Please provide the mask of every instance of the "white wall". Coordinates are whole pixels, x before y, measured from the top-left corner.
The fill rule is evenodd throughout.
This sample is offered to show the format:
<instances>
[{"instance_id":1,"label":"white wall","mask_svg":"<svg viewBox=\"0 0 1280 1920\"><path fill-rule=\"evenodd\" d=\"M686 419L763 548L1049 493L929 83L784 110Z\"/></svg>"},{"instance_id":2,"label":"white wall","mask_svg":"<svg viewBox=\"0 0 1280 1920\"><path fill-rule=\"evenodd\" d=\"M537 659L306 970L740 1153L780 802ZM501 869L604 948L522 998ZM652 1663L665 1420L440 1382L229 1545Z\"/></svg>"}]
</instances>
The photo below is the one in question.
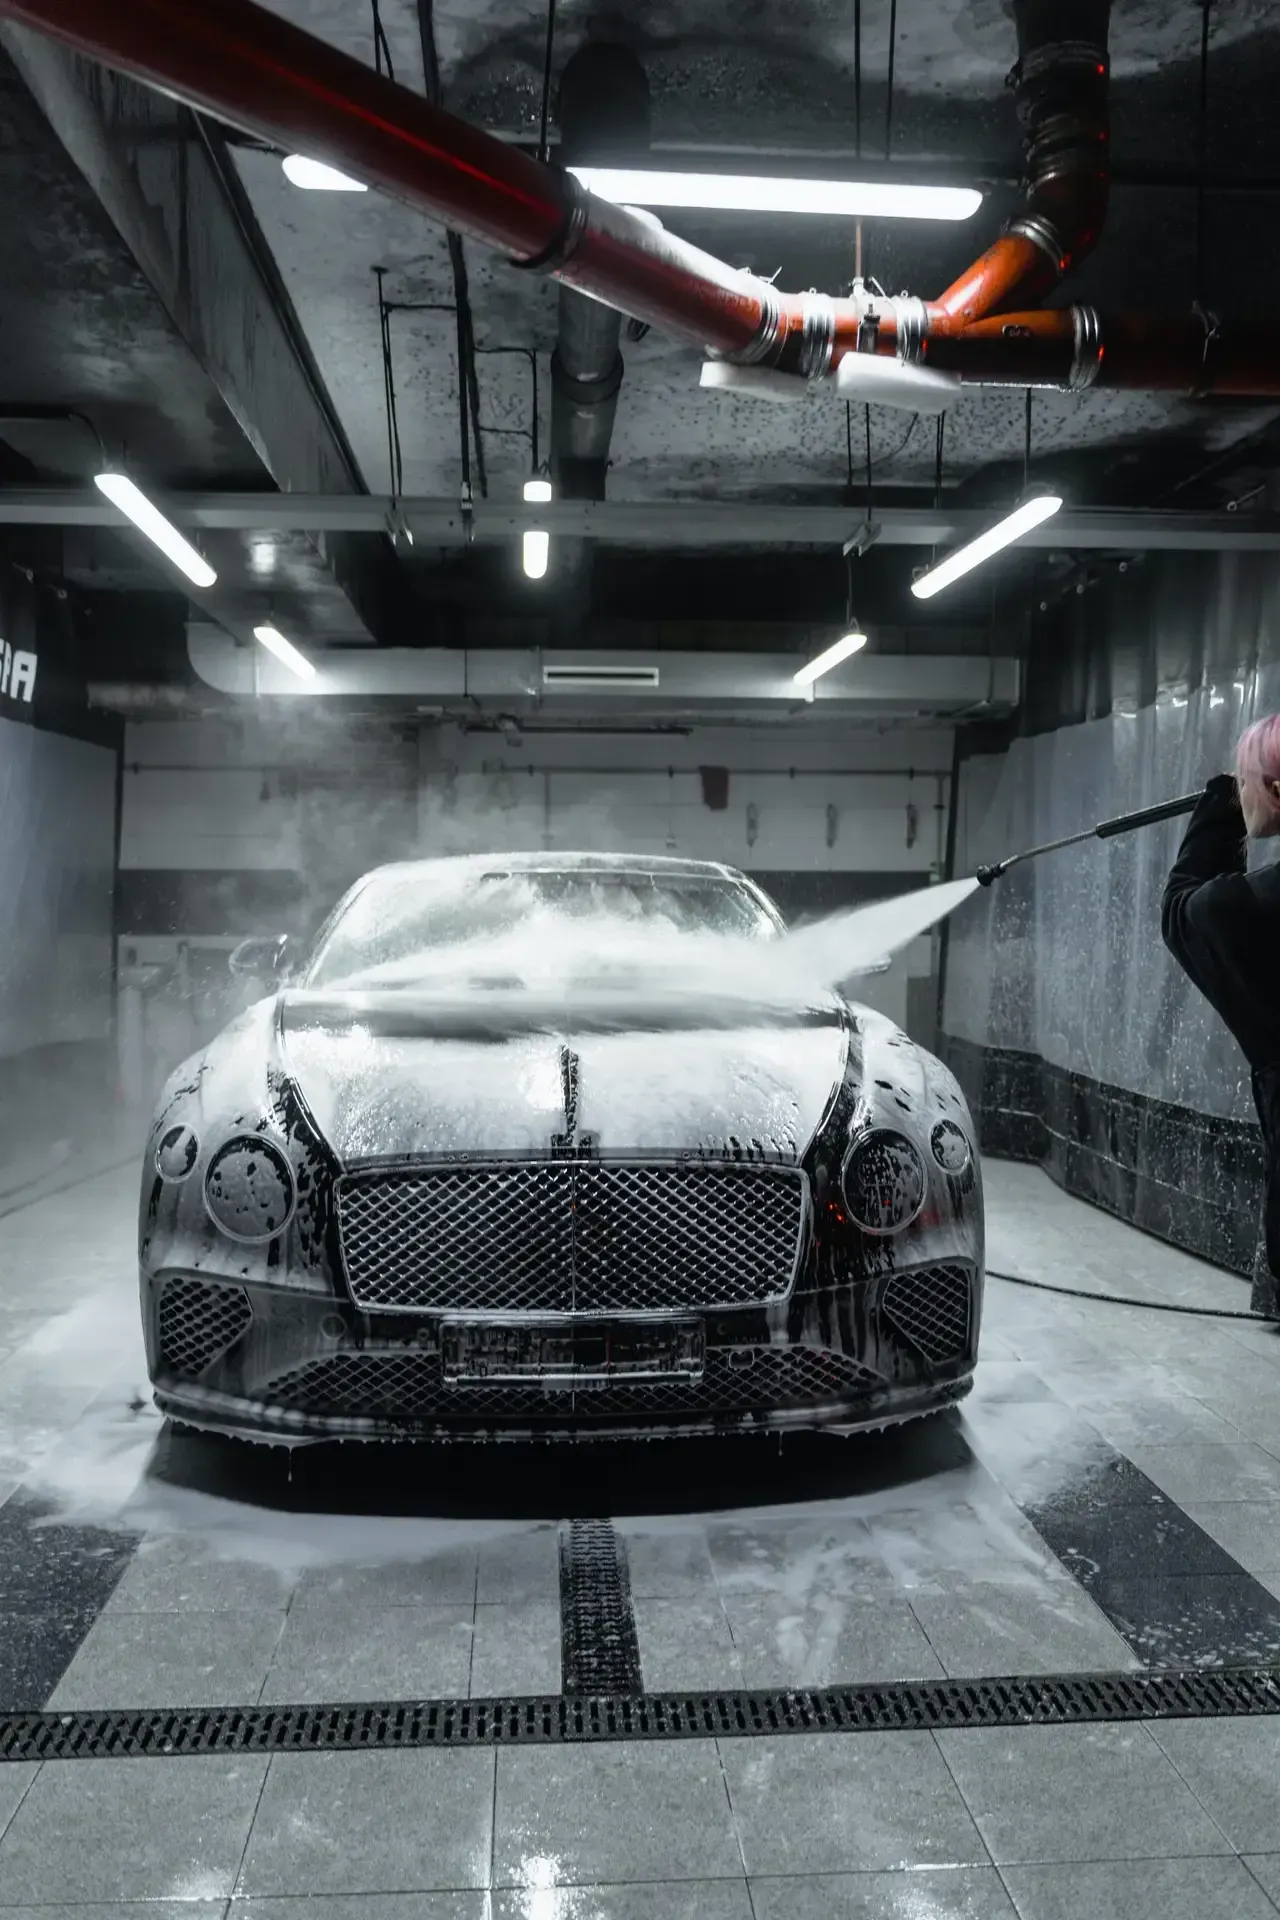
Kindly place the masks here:
<instances>
[{"instance_id":1,"label":"white wall","mask_svg":"<svg viewBox=\"0 0 1280 1920\"><path fill-rule=\"evenodd\" d=\"M315 918L368 865L417 853L524 849L645 851L721 860L762 875L829 876L832 886L870 897L928 877L944 858L952 740L948 729L697 727L689 734L555 734L506 737L431 726L313 719L280 727L248 719L135 722L126 731L121 863L125 894L155 919L163 910L146 902L178 898L191 923L140 925L125 941L133 960L164 959L182 936L208 948L226 948L242 932L271 926L269 899L301 896ZM934 943L926 937L867 988L866 997L905 1024L909 981L931 977ZM729 770L728 805L720 812L704 803L700 766Z\"/></svg>"},{"instance_id":2,"label":"white wall","mask_svg":"<svg viewBox=\"0 0 1280 1920\"><path fill-rule=\"evenodd\" d=\"M529 736L509 747L493 735L423 735L420 828L424 842L445 848L475 832L480 821L507 846L667 851L763 870L923 872L943 857L951 749L950 732L866 731L846 727L840 731L696 728L691 735ZM705 806L698 769L704 765L729 769L729 802L723 813ZM834 842L828 845L828 807L835 807ZM917 810L913 845L908 819L908 806Z\"/></svg>"}]
</instances>

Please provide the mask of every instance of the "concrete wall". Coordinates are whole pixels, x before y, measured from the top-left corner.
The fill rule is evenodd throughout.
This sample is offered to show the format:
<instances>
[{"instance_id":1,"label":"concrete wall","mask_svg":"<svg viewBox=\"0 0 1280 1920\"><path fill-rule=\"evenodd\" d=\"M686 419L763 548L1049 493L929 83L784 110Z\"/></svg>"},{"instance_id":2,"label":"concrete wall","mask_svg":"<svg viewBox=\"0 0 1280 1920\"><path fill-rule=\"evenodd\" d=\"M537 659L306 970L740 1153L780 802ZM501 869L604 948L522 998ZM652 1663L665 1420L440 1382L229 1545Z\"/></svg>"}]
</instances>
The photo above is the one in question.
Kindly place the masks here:
<instances>
[{"instance_id":1,"label":"concrete wall","mask_svg":"<svg viewBox=\"0 0 1280 1920\"><path fill-rule=\"evenodd\" d=\"M0 718L0 1015L0 1060L42 1047L105 1039L110 1032L112 879L114 855L116 759L110 750Z\"/></svg>"}]
</instances>

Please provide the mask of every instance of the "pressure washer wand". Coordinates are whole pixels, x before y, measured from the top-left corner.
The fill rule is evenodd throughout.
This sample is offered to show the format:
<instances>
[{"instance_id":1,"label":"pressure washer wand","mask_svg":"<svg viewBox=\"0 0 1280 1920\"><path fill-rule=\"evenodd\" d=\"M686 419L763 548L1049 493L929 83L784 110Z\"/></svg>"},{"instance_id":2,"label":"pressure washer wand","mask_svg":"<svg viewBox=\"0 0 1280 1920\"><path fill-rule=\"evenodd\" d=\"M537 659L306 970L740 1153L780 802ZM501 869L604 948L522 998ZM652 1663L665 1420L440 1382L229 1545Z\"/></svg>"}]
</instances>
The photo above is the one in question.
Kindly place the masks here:
<instances>
[{"instance_id":1,"label":"pressure washer wand","mask_svg":"<svg viewBox=\"0 0 1280 1920\"><path fill-rule=\"evenodd\" d=\"M1093 838L1105 839L1191 812L1203 797L1200 791L1126 815L1106 821L1076 834L1017 853L995 865L978 867L975 877L982 886L989 886L1014 865L1042 854L1082 843Z\"/></svg>"}]
</instances>

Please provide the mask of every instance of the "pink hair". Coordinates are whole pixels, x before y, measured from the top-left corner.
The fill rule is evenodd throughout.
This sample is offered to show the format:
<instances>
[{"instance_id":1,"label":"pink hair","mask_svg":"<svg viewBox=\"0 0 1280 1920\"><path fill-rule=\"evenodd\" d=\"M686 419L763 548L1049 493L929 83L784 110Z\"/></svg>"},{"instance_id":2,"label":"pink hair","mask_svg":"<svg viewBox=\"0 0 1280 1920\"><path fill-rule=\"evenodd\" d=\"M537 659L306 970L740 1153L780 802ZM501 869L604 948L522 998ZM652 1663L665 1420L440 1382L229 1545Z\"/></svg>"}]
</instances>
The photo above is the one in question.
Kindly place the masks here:
<instances>
[{"instance_id":1,"label":"pink hair","mask_svg":"<svg viewBox=\"0 0 1280 1920\"><path fill-rule=\"evenodd\" d=\"M1275 798L1268 783L1280 781L1280 713L1260 719L1247 729L1238 743L1236 759L1237 777L1242 790L1248 790L1274 818L1280 820L1280 801Z\"/></svg>"}]
</instances>

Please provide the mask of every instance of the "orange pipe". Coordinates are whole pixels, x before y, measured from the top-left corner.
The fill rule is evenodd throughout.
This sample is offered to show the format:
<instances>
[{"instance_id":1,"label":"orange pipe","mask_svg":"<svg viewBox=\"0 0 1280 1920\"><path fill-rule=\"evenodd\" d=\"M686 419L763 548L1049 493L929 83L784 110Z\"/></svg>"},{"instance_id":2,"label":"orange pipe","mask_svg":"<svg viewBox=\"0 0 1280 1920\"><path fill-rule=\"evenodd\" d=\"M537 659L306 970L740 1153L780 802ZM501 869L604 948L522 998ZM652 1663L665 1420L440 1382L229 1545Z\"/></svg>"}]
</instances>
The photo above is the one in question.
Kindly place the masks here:
<instances>
[{"instance_id":1,"label":"orange pipe","mask_svg":"<svg viewBox=\"0 0 1280 1920\"><path fill-rule=\"evenodd\" d=\"M923 357L929 367L955 374L964 384L1030 387L1127 389L1178 393L1195 398L1213 396L1262 399L1280 396L1280 331L1274 321L1232 318L1206 323L1197 313L1170 315L1129 312L1094 314L1088 309L1040 310L989 317L955 334L928 338Z\"/></svg>"},{"instance_id":2,"label":"orange pipe","mask_svg":"<svg viewBox=\"0 0 1280 1920\"><path fill-rule=\"evenodd\" d=\"M1099 342L1081 357L1076 310L1000 313L1015 295L1038 292L1093 244L1105 205L1105 63L1094 63L1094 109L1072 107L1082 68L1048 47L1043 70L1022 75L1039 106L1025 111L1034 186L1028 210L936 303L875 303L871 329L865 302L782 293L668 233L643 216L582 194L563 175L434 106L249 0L0 0L0 12L279 146L331 164L506 254L701 347L804 374L820 373L850 351L902 352L977 384L1129 387L1261 397L1280 395L1280 330L1270 324L1232 321L1208 337L1199 319L1127 314L1105 318ZM1054 258L1043 242L1050 228L1063 243ZM1060 110L1035 118L1045 103Z\"/></svg>"}]
</instances>

